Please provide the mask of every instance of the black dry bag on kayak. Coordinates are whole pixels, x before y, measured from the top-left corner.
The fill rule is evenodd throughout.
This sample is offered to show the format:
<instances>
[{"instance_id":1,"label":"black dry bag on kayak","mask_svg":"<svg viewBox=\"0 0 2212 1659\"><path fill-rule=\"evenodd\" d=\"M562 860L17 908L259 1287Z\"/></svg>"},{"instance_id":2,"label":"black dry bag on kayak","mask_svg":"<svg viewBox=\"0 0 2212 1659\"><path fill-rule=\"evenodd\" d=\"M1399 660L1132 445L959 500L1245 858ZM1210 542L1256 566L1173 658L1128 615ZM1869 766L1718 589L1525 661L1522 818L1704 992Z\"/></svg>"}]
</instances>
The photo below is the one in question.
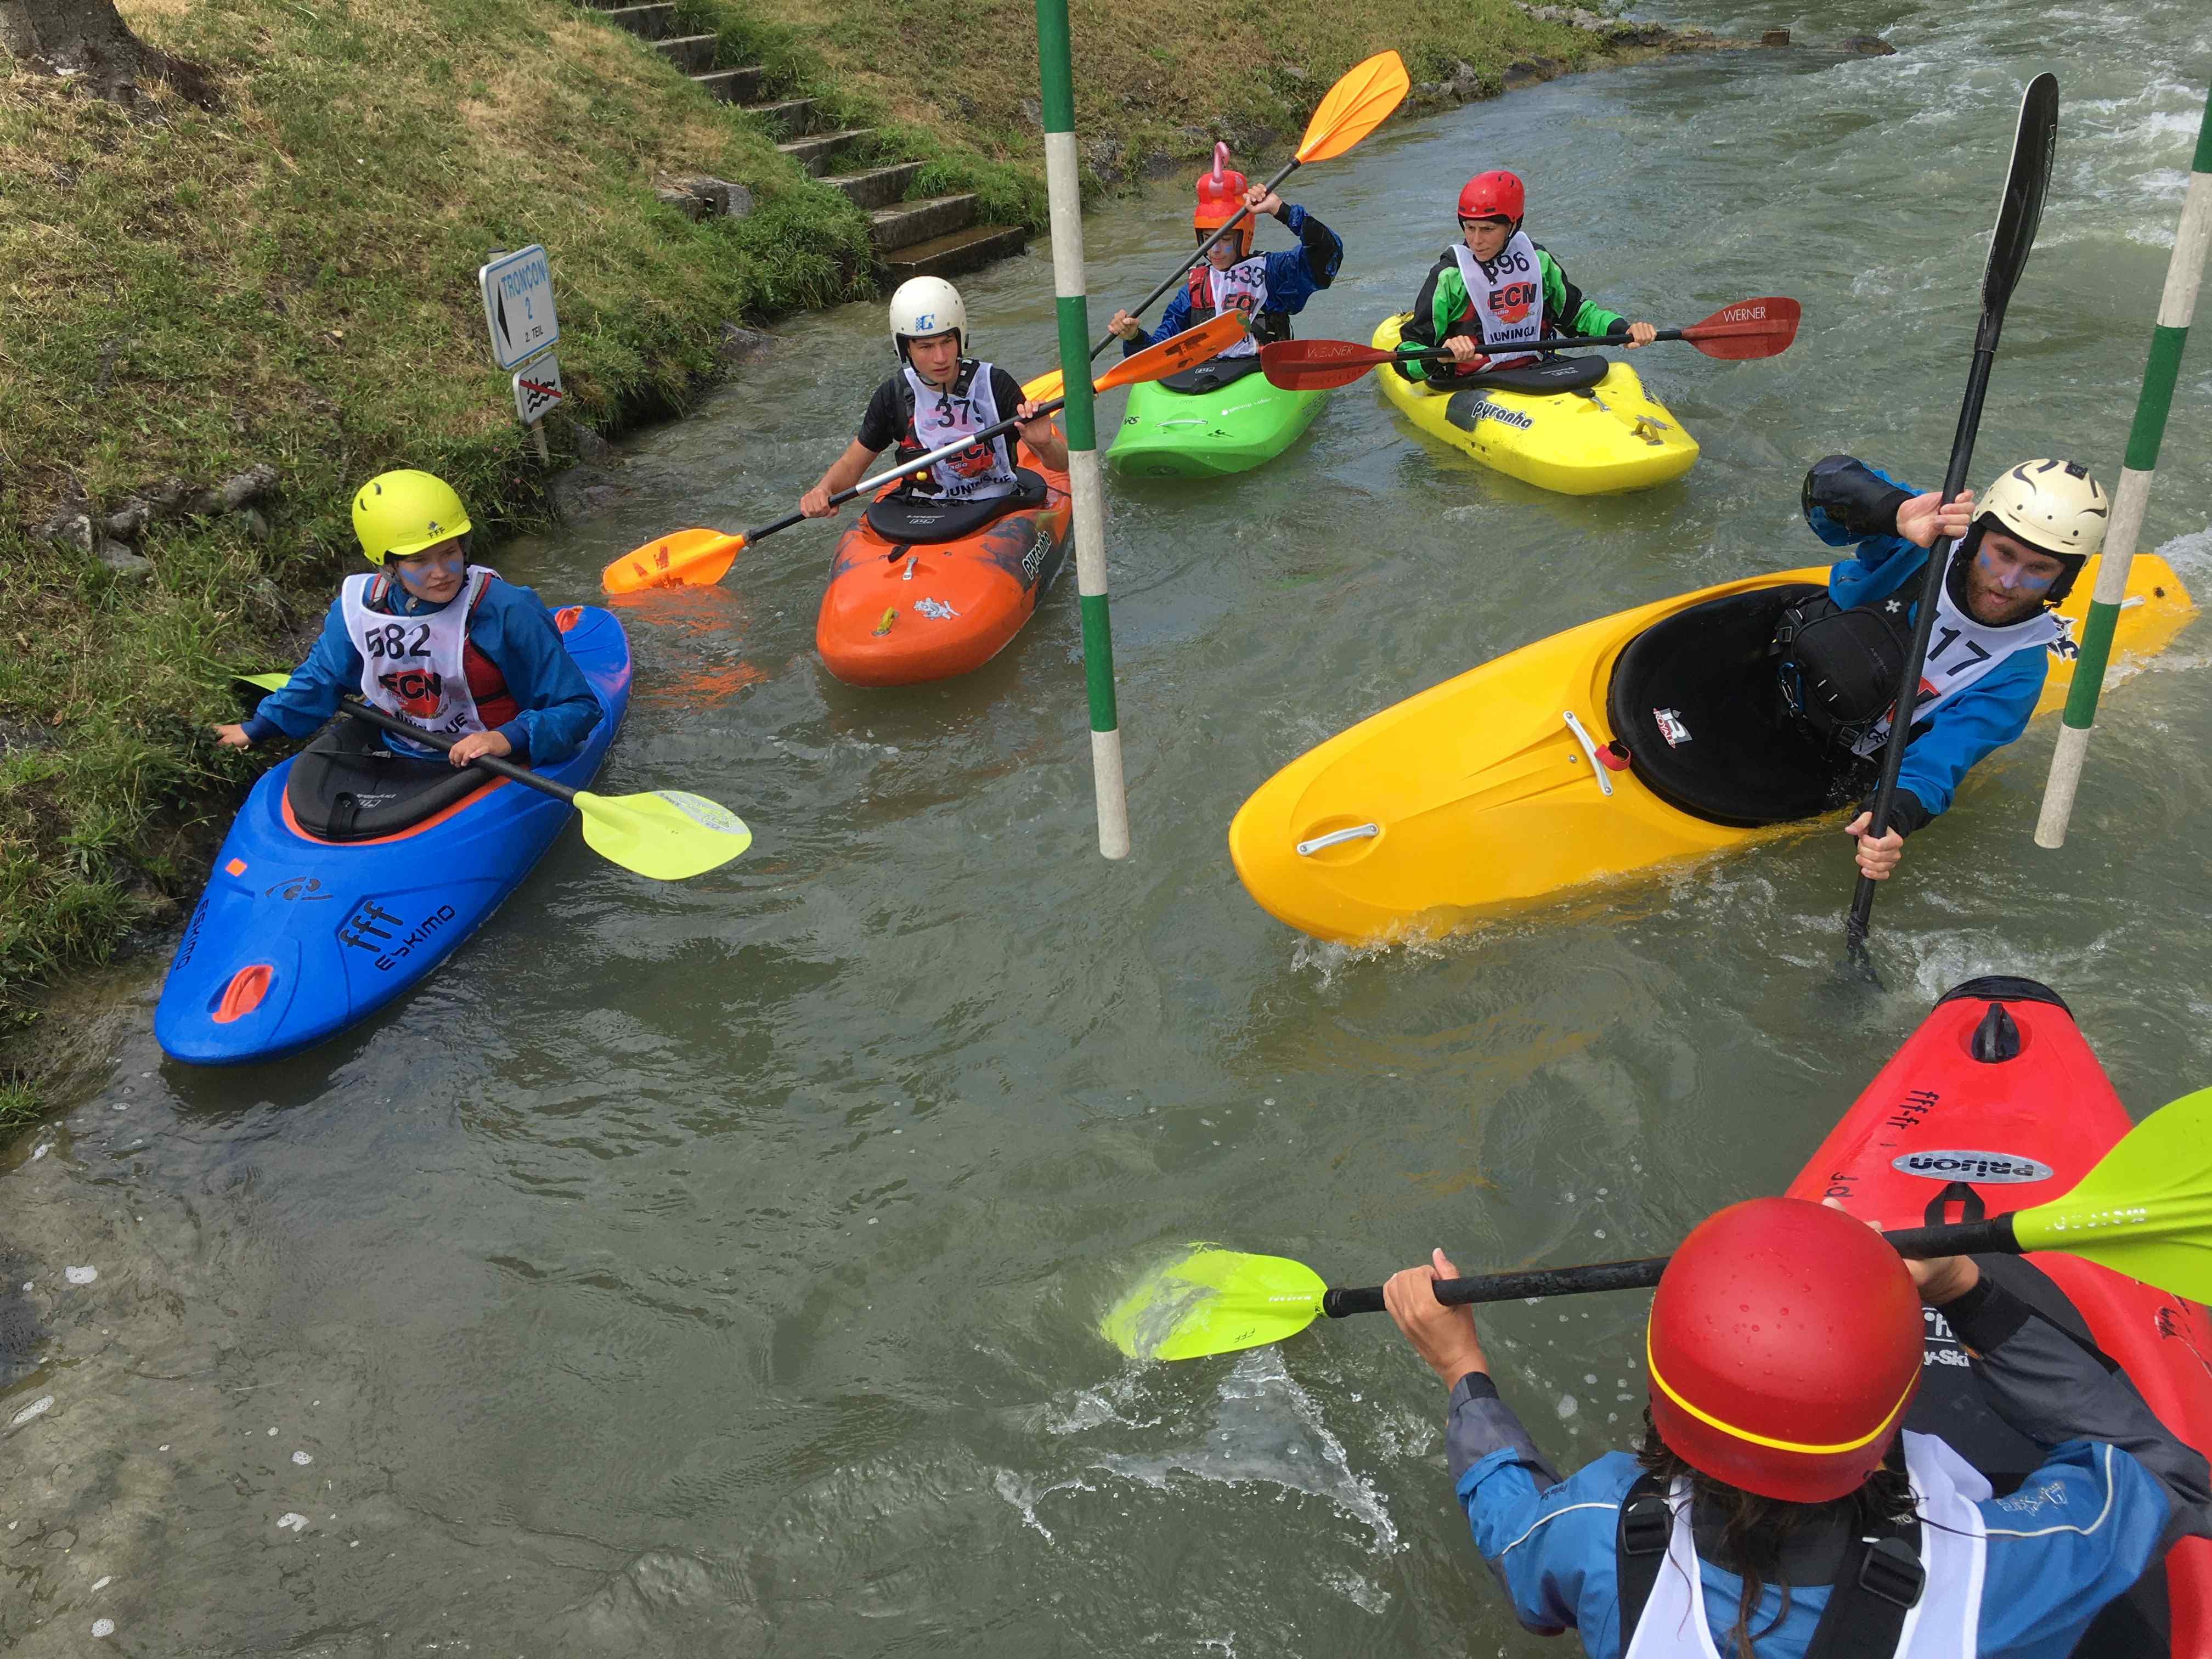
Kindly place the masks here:
<instances>
[{"instance_id":1,"label":"black dry bag on kayak","mask_svg":"<svg viewBox=\"0 0 2212 1659\"><path fill-rule=\"evenodd\" d=\"M1896 623L1874 607L1841 607L1825 592L1795 603L1782 612L1773 639L1780 690L1790 711L1820 741L1847 750L1855 745L1893 703L1910 641Z\"/></svg>"}]
</instances>

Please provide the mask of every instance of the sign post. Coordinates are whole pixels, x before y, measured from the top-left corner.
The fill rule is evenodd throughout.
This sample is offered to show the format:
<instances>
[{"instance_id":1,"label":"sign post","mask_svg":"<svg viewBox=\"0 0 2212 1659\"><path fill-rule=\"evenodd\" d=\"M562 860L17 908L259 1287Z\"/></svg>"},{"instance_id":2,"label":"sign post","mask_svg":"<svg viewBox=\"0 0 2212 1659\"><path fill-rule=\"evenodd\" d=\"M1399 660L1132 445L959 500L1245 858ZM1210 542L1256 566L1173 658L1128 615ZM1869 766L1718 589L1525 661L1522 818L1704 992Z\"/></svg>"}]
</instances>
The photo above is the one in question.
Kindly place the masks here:
<instances>
[{"instance_id":1,"label":"sign post","mask_svg":"<svg viewBox=\"0 0 2212 1659\"><path fill-rule=\"evenodd\" d=\"M1115 684L1103 530L1103 493L1091 380L1078 157L1073 133L1070 33L1066 0L1036 0L1044 138L1066 440L1091 743L1099 852L1108 860L1126 858L1131 847Z\"/></svg>"},{"instance_id":2,"label":"sign post","mask_svg":"<svg viewBox=\"0 0 2212 1659\"><path fill-rule=\"evenodd\" d=\"M513 384L518 416L531 434L542 465L550 466L550 450L540 422L563 398L557 361L551 354L560 337L546 252L540 244L511 252L496 250L477 274L495 360L500 369L515 371Z\"/></svg>"}]
</instances>

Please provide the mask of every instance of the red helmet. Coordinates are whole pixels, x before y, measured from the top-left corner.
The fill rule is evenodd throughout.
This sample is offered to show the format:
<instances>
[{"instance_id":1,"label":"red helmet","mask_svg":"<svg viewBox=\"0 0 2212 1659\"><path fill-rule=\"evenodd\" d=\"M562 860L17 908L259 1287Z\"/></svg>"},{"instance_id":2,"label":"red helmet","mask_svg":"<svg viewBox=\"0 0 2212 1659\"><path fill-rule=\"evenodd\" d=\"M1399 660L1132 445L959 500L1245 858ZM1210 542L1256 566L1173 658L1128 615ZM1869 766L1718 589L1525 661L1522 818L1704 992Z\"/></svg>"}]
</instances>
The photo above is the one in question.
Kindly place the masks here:
<instances>
[{"instance_id":1,"label":"red helmet","mask_svg":"<svg viewBox=\"0 0 2212 1659\"><path fill-rule=\"evenodd\" d=\"M1196 205L1192 221L1195 230L1211 232L1232 219L1242 208L1249 181L1242 173L1228 167L1229 150L1225 143L1216 142L1212 168L1196 179ZM1240 238L1243 247L1249 250L1252 238L1252 221L1248 216L1234 234Z\"/></svg>"},{"instance_id":2,"label":"red helmet","mask_svg":"<svg viewBox=\"0 0 2212 1659\"><path fill-rule=\"evenodd\" d=\"M1701 1473L1753 1493L1799 1503L1826 1502L1855 1491L1881 1462L1920 1381L1924 1334L1918 1294L1903 1261L1875 1231L1842 1211L1801 1200L1764 1198L1729 1206L1701 1223L1673 1255L1656 1290L1646 1334L1652 1419L1665 1445Z\"/></svg>"},{"instance_id":3,"label":"red helmet","mask_svg":"<svg viewBox=\"0 0 2212 1659\"><path fill-rule=\"evenodd\" d=\"M1494 170L1471 177L1459 194L1456 216L1460 220L1503 215L1518 225L1524 216L1525 191L1522 180L1510 171Z\"/></svg>"}]
</instances>

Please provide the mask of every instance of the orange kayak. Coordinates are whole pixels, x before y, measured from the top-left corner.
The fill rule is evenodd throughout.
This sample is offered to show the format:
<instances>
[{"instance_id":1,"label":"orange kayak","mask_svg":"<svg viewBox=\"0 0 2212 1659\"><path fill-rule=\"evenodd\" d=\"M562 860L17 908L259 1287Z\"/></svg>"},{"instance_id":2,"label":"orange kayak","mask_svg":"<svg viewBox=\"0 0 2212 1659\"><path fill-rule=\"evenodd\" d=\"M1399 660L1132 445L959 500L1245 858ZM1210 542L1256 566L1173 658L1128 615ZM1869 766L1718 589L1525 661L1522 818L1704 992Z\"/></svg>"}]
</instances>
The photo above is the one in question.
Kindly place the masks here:
<instances>
[{"instance_id":1,"label":"orange kayak","mask_svg":"<svg viewBox=\"0 0 2212 1659\"><path fill-rule=\"evenodd\" d=\"M1010 510L995 502L937 503L895 499L888 486L840 541L817 616L817 647L830 672L848 684L864 686L901 685L949 678L977 669L1008 644L1032 615L1061 568L1073 540L1067 475L1044 470L1024 447L1017 457L1024 488Z\"/></svg>"}]
</instances>

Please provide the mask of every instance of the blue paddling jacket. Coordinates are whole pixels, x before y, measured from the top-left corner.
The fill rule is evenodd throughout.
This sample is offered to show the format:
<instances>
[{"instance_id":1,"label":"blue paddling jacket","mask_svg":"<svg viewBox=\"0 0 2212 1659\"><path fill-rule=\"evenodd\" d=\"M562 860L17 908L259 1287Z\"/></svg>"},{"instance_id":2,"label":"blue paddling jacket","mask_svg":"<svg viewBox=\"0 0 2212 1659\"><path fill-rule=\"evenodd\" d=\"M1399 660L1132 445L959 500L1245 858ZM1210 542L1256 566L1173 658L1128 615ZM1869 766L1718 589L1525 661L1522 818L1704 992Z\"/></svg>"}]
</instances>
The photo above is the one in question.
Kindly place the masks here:
<instances>
[{"instance_id":1,"label":"blue paddling jacket","mask_svg":"<svg viewBox=\"0 0 2212 1659\"><path fill-rule=\"evenodd\" d=\"M551 614L532 590L493 577L468 620L468 645L497 668L519 712L495 727L508 740L514 762L544 767L568 759L578 751L601 715L600 707L563 642ZM335 714L344 696L359 692L363 664L348 630L342 597L332 601L320 636L283 689L267 696L242 724L249 741L258 746L281 735L303 738ZM417 599L394 580L373 586L370 608L402 617L434 614L446 605Z\"/></svg>"},{"instance_id":2,"label":"blue paddling jacket","mask_svg":"<svg viewBox=\"0 0 2212 1659\"><path fill-rule=\"evenodd\" d=\"M1849 457L1835 456L1819 463L1807 477L1802 501L1806 520L1815 535L1831 547L1855 547L1854 556L1837 561L1830 570L1829 591L1835 602L1846 609L1884 605L1910 625L1917 618L1917 591L1930 552L1895 533L1897 508L1922 491ZM1900 771L1890 826L1907 836L1948 810L1966 773L1990 752L2019 738L2034 711L2047 678L2049 650L2039 647L2018 650L1973 684L1916 720Z\"/></svg>"},{"instance_id":3,"label":"blue paddling jacket","mask_svg":"<svg viewBox=\"0 0 2212 1659\"><path fill-rule=\"evenodd\" d=\"M1264 316L1299 313L1315 293L1334 283L1343 255L1343 244L1335 233L1299 205L1285 204L1276 216L1301 239L1297 248L1254 256L1264 263L1267 299ZM1193 326L1191 284L1187 281L1170 301L1157 330L1123 343L1125 356L1165 341Z\"/></svg>"}]
</instances>

